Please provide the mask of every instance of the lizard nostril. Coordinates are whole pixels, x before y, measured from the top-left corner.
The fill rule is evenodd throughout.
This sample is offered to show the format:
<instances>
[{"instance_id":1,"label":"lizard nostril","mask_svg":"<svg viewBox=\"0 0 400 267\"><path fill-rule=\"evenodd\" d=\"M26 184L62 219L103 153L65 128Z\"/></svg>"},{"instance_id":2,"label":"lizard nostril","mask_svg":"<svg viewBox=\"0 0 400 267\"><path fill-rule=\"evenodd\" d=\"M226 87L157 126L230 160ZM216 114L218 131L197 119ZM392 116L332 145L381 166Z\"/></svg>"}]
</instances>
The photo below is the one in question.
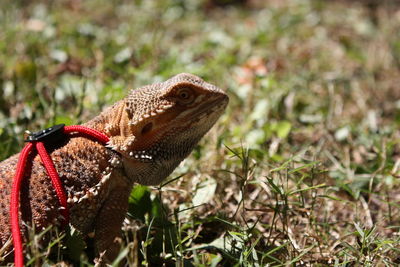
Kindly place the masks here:
<instances>
[{"instance_id":1,"label":"lizard nostril","mask_svg":"<svg viewBox=\"0 0 400 267\"><path fill-rule=\"evenodd\" d=\"M141 133L142 135L147 133L152 130L153 124L151 121L150 123L148 123L142 128Z\"/></svg>"}]
</instances>

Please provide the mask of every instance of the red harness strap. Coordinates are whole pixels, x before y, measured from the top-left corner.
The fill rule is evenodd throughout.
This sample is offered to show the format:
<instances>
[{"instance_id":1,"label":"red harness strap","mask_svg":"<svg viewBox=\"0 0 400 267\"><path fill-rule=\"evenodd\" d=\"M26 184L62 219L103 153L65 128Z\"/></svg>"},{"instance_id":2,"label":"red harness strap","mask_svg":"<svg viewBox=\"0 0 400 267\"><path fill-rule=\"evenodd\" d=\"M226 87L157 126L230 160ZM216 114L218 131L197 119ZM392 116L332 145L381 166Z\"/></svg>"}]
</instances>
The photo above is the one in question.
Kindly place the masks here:
<instances>
[{"instance_id":1,"label":"red harness strap","mask_svg":"<svg viewBox=\"0 0 400 267\"><path fill-rule=\"evenodd\" d=\"M14 248L14 262L16 267L20 267L24 266L23 248L21 232L19 222L19 215L20 189L26 166L26 161L34 146L39 154L47 172L50 177L60 203L62 208L60 212L64 219L65 224L69 222L69 212L67 204L67 196L64 190L62 183L53 163L45 147L44 142L45 141L56 134L60 137L60 135L78 133L83 136L93 139L105 145L109 141L109 137L99 131L86 127L78 125L69 126L57 125L51 128L38 132L34 133L28 137L28 143L22 150L17 164L17 168L13 182L12 187L10 208L11 226Z\"/></svg>"}]
</instances>

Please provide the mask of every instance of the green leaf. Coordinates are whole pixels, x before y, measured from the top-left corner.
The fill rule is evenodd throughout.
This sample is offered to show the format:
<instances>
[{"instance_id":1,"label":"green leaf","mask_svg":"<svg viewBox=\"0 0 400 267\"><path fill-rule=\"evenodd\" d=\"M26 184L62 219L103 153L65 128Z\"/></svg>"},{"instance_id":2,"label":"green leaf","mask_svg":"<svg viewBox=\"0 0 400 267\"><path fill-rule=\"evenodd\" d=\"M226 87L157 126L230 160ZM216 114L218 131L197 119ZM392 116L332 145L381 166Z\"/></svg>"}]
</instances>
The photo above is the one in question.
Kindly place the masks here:
<instances>
[{"instance_id":1,"label":"green leaf","mask_svg":"<svg viewBox=\"0 0 400 267\"><path fill-rule=\"evenodd\" d=\"M217 184L217 183L214 178L209 178L197 184L197 189L194 196L192 200L194 206L198 206L206 203L210 201L213 197L216 190Z\"/></svg>"},{"instance_id":2,"label":"green leaf","mask_svg":"<svg viewBox=\"0 0 400 267\"><path fill-rule=\"evenodd\" d=\"M55 119L54 124L52 123L48 124L48 127L50 127L55 124L56 126L56 124L60 124L71 125L75 123L73 119L71 117L67 116L57 116Z\"/></svg>"},{"instance_id":3,"label":"green leaf","mask_svg":"<svg viewBox=\"0 0 400 267\"><path fill-rule=\"evenodd\" d=\"M255 130L251 130L245 137L245 140L247 145L252 148L258 148L258 146L264 142L265 142L266 139L264 131L261 129L253 129Z\"/></svg>"},{"instance_id":4,"label":"green leaf","mask_svg":"<svg viewBox=\"0 0 400 267\"><path fill-rule=\"evenodd\" d=\"M277 123L276 128L276 133L278 137L282 139L286 138L289 134L292 127L292 124L288 121L281 121Z\"/></svg>"},{"instance_id":5,"label":"green leaf","mask_svg":"<svg viewBox=\"0 0 400 267\"><path fill-rule=\"evenodd\" d=\"M70 258L78 262L80 261L81 256L83 252L86 247L86 242L85 244L84 239L81 233L71 226L71 230L68 232L67 230L66 244L68 255Z\"/></svg>"},{"instance_id":6,"label":"green leaf","mask_svg":"<svg viewBox=\"0 0 400 267\"><path fill-rule=\"evenodd\" d=\"M150 191L147 186L140 185L136 185L133 189L130 195L129 202L128 214L132 217L136 219L142 220L144 223L145 219L145 215L146 213L150 213L152 208L152 202L150 198Z\"/></svg>"},{"instance_id":7,"label":"green leaf","mask_svg":"<svg viewBox=\"0 0 400 267\"><path fill-rule=\"evenodd\" d=\"M266 99L262 99L258 101L254 108L252 113L251 113L250 117L252 121L265 120L268 118L268 115L270 107L269 101Z\"/></svg>"}]
</instances>

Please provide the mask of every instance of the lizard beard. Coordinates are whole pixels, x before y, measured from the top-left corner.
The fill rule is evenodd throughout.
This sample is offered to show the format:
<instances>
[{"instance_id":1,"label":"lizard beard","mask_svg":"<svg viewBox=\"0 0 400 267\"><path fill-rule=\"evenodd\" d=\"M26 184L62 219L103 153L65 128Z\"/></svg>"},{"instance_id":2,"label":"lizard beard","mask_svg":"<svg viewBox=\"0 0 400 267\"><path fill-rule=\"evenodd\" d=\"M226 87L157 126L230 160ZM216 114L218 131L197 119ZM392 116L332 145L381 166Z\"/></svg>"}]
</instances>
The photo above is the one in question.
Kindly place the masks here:
<instances>
[{"instance_id":1,"label":"lizard beard","mask_svg":"<svg viewBox=\"0 0 400 267\"><path fill-rule=\"evenodd\" d=\"M170 145L174 143L168 140L157 145L157 155L152 158L154 159L144 162L132 163L132 159L124 158L123 161L126 175L134 182L145 185L156 185L160 183L173 172L174 169L188 156L200 139L200 138L190 140L186 140L178 145Z\"/></svg>"}]
</instances>

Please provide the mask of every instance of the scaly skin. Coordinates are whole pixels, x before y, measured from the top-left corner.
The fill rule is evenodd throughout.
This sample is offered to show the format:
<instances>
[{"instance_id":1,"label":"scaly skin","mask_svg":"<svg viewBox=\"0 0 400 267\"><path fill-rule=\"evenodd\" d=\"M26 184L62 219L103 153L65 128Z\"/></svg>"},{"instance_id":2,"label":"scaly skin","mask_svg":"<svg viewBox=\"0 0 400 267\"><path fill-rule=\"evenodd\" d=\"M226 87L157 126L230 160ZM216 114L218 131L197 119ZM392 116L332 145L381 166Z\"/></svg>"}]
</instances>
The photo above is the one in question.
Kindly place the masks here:
<instances>
[{"instance_id":1,"label":"scaly skin","mask_svg":"<svg viewBox=\"0 0 400 267\"><path fill-rule=\"evenodd\" d=\"M184 158L188 156L198 142L214 124L223 112L228 102L228 97L222 90L193 75L182 73L164 82L146 86L131 91L127 97L105 110L101 114L84 125L108 134L110 141L106 147L93 140L80 137L70 137L61 143L46 145L68 195L68 203L70 211L70 224L84 234L94 233L96 255L102 254L105 261L113 258L118 249L115 239L119 236L121 227L128 205L128 198L134 183L150 185L158 184L170 174ZM26 172L21 192L21 203L22 220L29 225L34 225L37 232L51 225L58 225L62 222L59 211L60 206L55 192L38 155L34 155L31 171ZM0 162L0 249L11 238L10 223L10 200L11 186L19 154ZM26 228L23 224L22 228L26 235Z\"/></svg>"}]
</instances>

